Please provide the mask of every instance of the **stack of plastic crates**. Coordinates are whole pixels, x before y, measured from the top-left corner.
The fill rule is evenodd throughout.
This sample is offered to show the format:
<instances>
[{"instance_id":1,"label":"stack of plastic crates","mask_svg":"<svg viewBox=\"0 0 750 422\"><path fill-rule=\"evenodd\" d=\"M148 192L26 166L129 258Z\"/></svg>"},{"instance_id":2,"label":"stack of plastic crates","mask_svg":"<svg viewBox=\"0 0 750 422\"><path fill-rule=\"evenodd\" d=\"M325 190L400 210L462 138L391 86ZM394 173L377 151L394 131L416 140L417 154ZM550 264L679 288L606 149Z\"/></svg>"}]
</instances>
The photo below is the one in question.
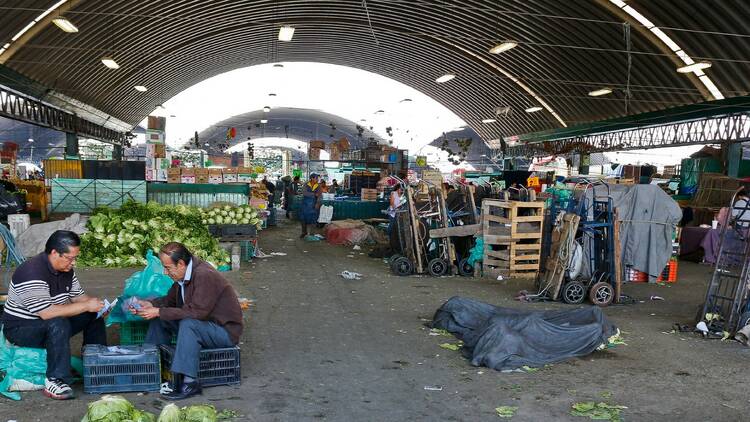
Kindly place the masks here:
<instances>
[{"instance_id":1,"label":"stack of plastic crates","mask_svg":"<svg viewBox=\"0 0 750 422\"><path fill-rule=\"evenodd\" d=\"M625 272L625 280L628 282L645 283L649 281L649 277L645 272L639 271L630 267L628 267Z\"/></svg>"},{"instance_id":2,"label":"stack of plastic crates","mask_svg":"<svg viewBox=\"0 0 750 422\"><path fill-rule=\"evenodd\" d=\"M236 346L230 348L208 349L204 349L200 352L198 377L202 386L205 387L223 385L233 385L240 384L241 380L240 367L240 348ZM171 366L175 349L173 346L160 346L165 370L164 377L169 380L172 374L168 371Z\"/></svg>"},{"instance_id":3,"label":"stack of plastic crates","mask_svg":"<svg viewBox=\"0 0 750 422\"><path fill-rule=\"evenodd\" d=\"M673 283L677 281L678 262L676 258L671 258L667 265L657 279L658 282L662 282Z\"/></svg>"},{"instance_id":4,"label":"stack of plastic crates","mask_svg":"<svg viewBox=\"0 0 750 422\"><path fill-rule=\"evenodd\" d=\"M242 261L251 261L255 254L257 243L257 239L252 240L244 240L240 241L240 256Z\"/></svg>"},{"instance_id":5,"label":"stack of plastic crates","mask_svg":"<svg viewBox=\"0 0 750 422\"><path fill-rule=\"evenodd\" d=\"M160 391L161 375L160 356L159 351L154 345L132 346L118 346L86 345L83 352L83 370L84 392L96 394L116 392L137 392Z\"/></svg>"}]
</instances>

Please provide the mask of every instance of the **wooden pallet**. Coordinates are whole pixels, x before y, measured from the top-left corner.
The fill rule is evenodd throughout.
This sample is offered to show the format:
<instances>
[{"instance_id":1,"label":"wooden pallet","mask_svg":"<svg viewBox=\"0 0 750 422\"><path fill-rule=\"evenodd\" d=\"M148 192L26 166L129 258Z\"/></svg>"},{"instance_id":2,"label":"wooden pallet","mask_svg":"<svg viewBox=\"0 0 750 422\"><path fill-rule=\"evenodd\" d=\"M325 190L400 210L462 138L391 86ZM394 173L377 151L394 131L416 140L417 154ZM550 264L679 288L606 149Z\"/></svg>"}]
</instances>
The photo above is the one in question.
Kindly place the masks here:
<instances>
[{"instance_id":1,"label":"wooden pallet","mask_svg":"<svg viewBox=\"0 0 750 422\"><path fill-rule=\"evenodd\" d=\"M495 277L500 275L518 278L534 278L539 270L541 255L543 223L544 217L544 202L530 202L502 201L490 199L485 199L482 204L482 223L484 244L483 269L484 274Z\"/></svg>"}]
</instances>

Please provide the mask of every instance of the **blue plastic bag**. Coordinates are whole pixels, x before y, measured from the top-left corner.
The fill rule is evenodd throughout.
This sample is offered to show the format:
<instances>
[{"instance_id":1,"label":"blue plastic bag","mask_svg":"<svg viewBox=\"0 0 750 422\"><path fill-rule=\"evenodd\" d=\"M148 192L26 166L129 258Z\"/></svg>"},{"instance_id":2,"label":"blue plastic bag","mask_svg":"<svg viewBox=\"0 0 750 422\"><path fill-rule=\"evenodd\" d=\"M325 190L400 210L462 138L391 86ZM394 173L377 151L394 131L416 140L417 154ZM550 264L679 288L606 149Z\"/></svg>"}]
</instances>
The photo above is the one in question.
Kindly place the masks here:
<instances>
[{"instance_id":1,"label":"blue plastic bag","mask_svg":"<svg viewBox=\"0 0 750 422\"><path fill-rule=\"evenodd\" d=\"M146 255L147 265L143 270L135 273L125 281L125 285L123 295L118 298L118 304L112 310L107 319L107 326L117 323L143 321L145 320L141 317L131 314L128 309L128 298L135 297L145 300L165 296L174 281L166 275L162 265L158 257L154 256L152 251L148 250Z\"/></svg>"}]
</instances>

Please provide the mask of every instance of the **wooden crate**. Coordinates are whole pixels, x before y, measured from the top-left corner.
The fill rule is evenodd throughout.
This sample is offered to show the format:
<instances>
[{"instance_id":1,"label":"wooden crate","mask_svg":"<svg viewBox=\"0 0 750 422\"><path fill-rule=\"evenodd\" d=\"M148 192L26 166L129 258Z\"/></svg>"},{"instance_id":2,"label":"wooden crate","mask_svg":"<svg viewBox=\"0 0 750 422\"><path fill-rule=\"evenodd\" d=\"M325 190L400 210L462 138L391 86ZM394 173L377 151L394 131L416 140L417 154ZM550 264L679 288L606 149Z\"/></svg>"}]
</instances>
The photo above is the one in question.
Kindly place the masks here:
<instances>
[{"instance_id":1,"label":"wooden crate","mask_svg":"<svg viewBox=\"0 0 750 422\"><path fill-rule=\"evenodd\" d=\"M503 201L491 199L485 199L482 203L482 228L484 244L483 270L484 274L495 277L499 275L522 278L534 278L539 270L541 255L543 223L544 217L544 202L531 202Z\"/></svg>"}]
</instances>

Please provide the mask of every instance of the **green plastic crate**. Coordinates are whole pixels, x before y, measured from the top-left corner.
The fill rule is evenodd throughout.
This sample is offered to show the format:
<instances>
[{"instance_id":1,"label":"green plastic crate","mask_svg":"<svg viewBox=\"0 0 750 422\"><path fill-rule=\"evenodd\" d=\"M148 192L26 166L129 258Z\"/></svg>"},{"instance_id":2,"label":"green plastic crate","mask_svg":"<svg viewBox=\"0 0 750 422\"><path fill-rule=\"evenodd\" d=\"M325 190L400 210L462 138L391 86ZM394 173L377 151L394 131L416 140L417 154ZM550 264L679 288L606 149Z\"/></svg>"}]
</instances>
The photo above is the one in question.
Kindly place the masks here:
<instances>
[{"instance_id":1,"label":"green plastic crate","mask_svg":"<svg viewBox=\"0 0 750 422\"><path fill-rule=\"evenodd\" d=\"M244 240L239 242L240 244L240 259L243 261L251 261L255 254L255 241Z\"/></svg>"},{"instance_id":2,"label":"green plastic crate","mask_svg":"<svg viewBox=\"0 0 750 422\"><path fill-rule=\"evenodd\" d=\"M143 344L148 330L149 322L133 322L129 323L120 323L120 345L139 345ZM172 339L172 344L176 344L176 334Z\"/></svg>"}]
</instances>

